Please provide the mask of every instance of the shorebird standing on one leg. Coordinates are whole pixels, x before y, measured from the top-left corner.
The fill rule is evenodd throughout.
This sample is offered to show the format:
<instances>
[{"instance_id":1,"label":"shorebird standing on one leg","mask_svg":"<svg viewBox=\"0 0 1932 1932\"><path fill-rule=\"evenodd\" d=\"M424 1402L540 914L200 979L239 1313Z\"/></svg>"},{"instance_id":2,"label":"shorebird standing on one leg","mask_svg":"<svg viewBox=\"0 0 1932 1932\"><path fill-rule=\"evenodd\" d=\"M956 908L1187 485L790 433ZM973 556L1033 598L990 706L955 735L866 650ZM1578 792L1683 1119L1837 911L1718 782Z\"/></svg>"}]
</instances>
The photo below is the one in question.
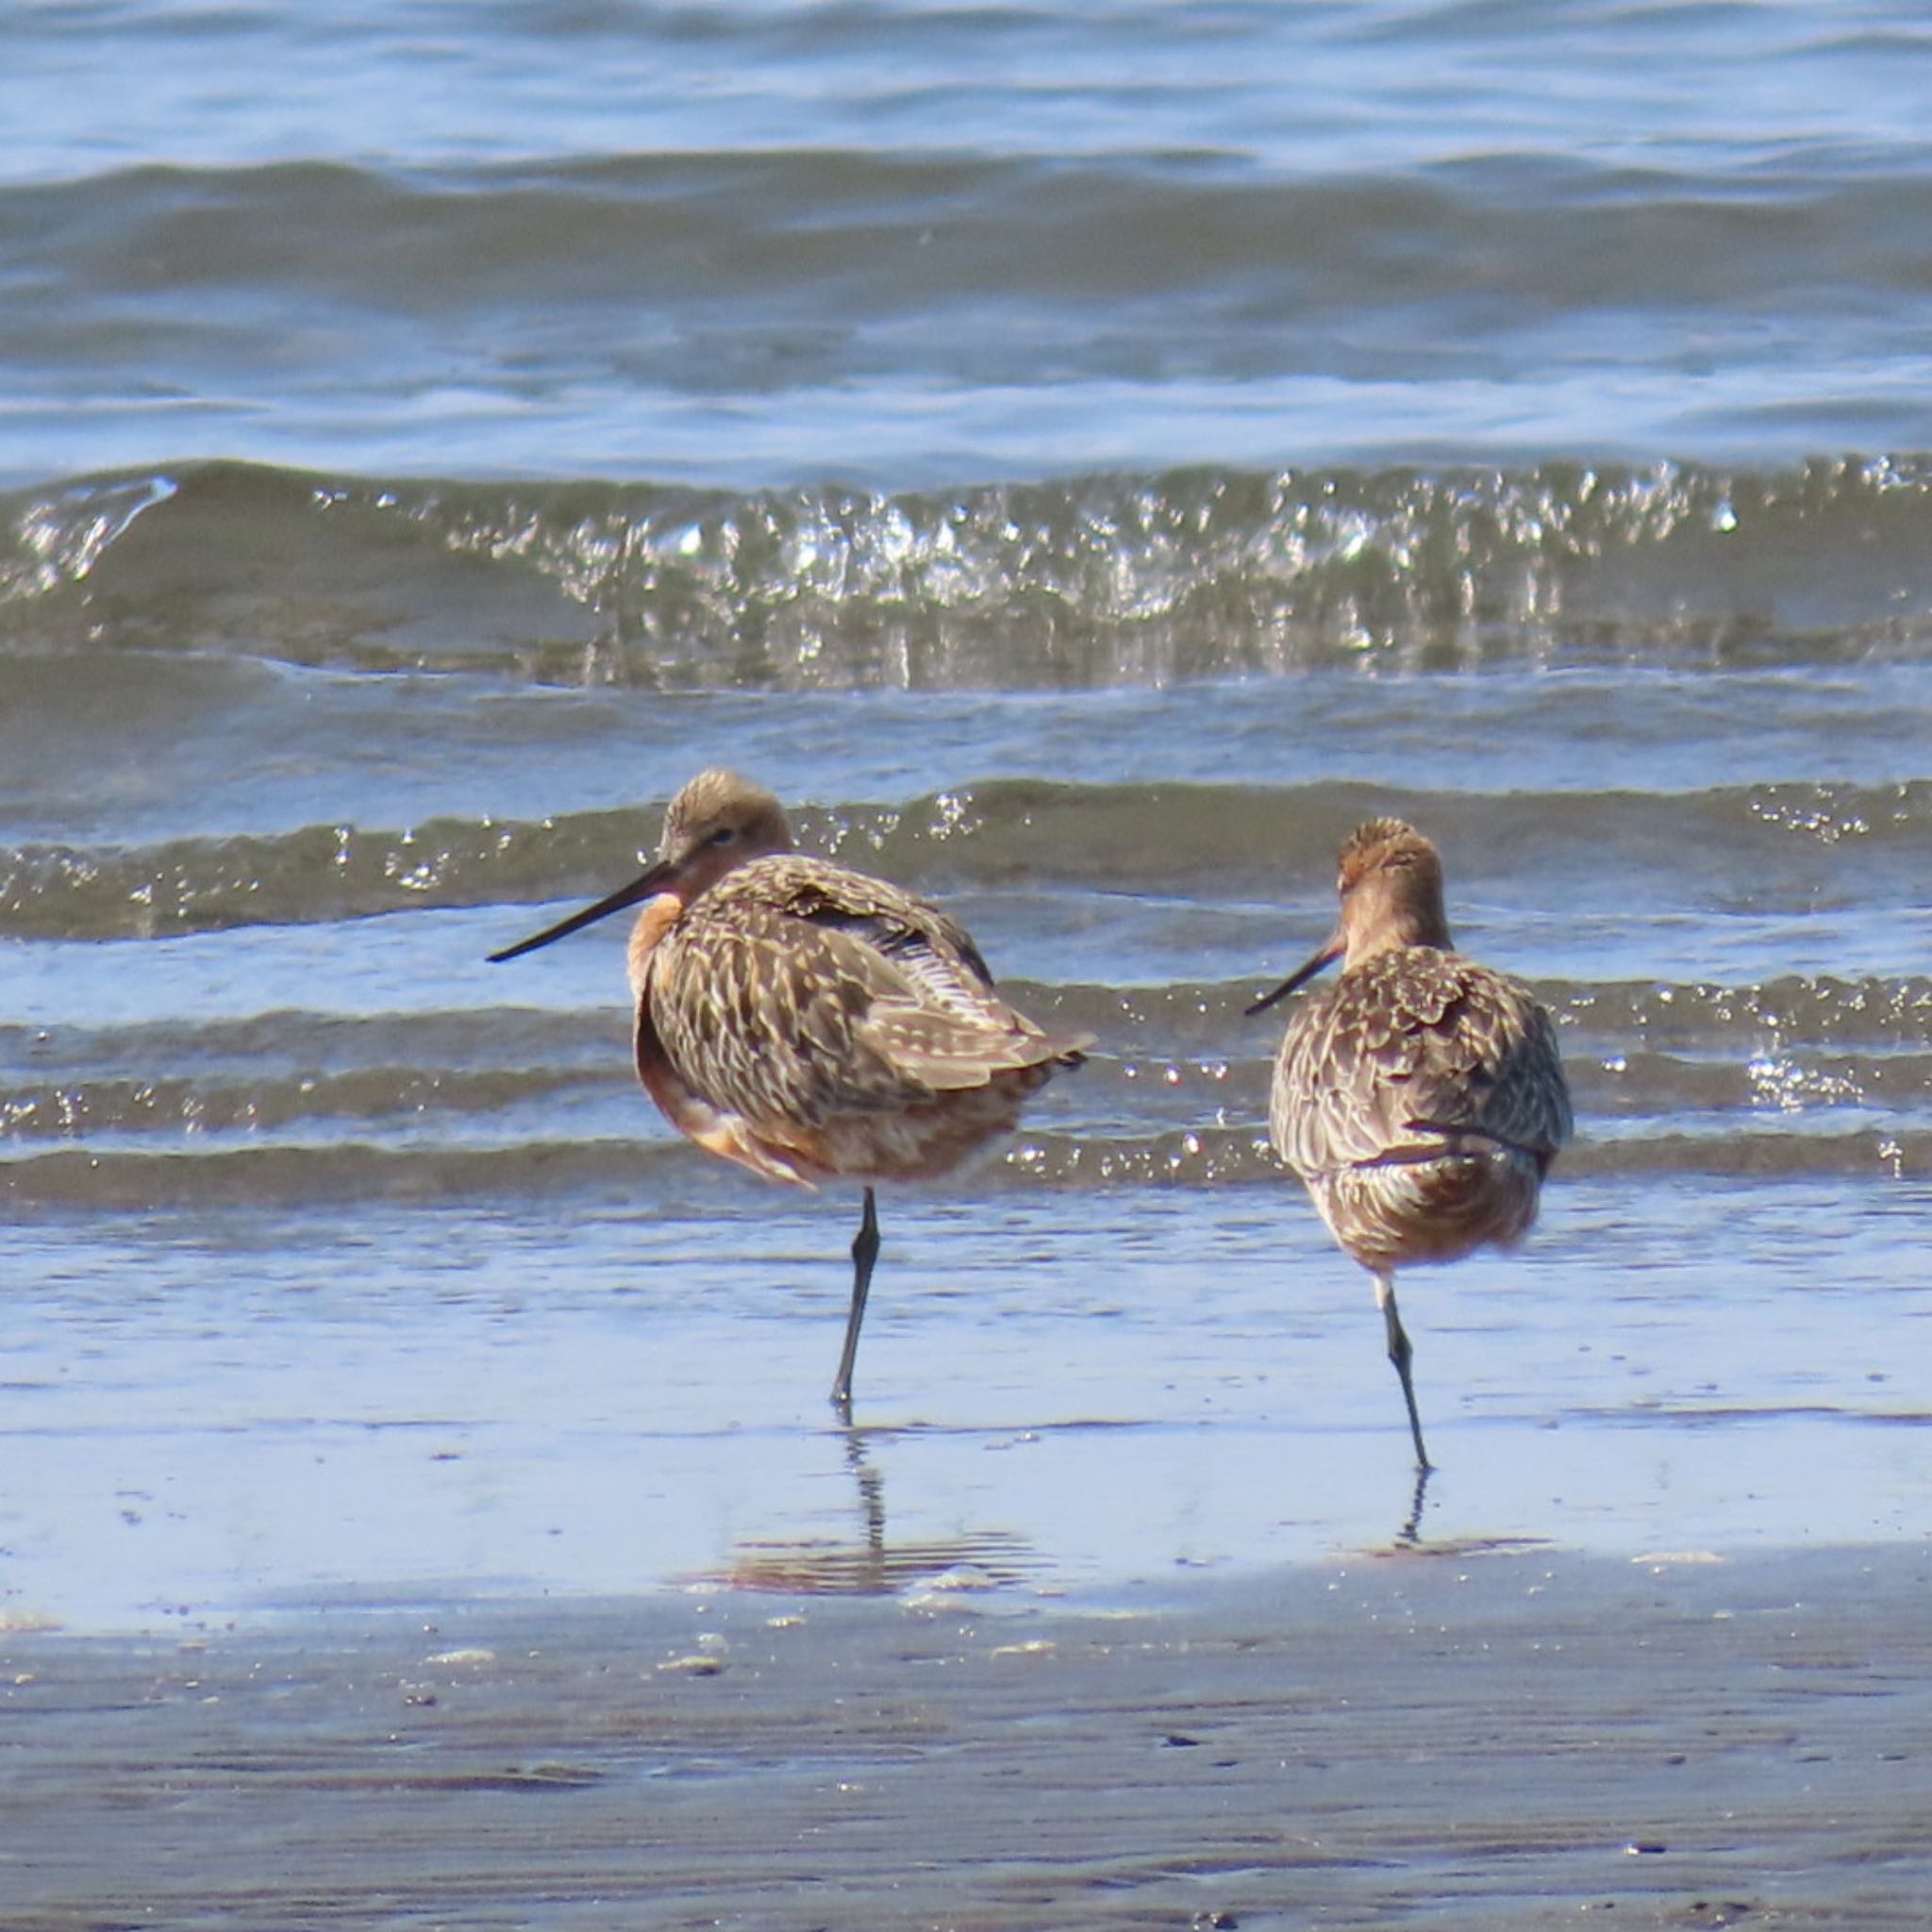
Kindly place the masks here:
<instances>
[{"instance_id":1,"label":"shorebird standing on one leg","mask_svg":"<svg viewBox=\"0 0 1932 1932\"><path fill-rule=\"evenodd\" d=\"M1535 1222L1541 1180L1573 1129L1571 1107L1550 1014L1520 984L1455 952L1444 909L1441 860L1435 845L1406 824L1383 818L1360 825L1340 853L1341 923L1328 942L1282 986L1246 1009L1258 1014L1340 958L1339 983L1304 1002L1291 1020L1279 1050L1271 1091L1270 1125L1274 1148L1304 1182L1334 1239L1374 1276L1391 1358L1400 1377L1420 1471L1429 1470L1411 1378L1411 1346L1398 1313L1393 1278L1397 1268L1458 1258L1483 1243L1513 1244Z\"/></svg>"},{"instance_id":2,"label":"shorebird standing on one leg","mask_svg":"<svg viewBox=\"0 0 1932 1932\"><path fill-rule=\"evenodd\" d=\"M641 900L628 950L638 1074L667 1120L698 1144L770 1178L808 1185L838 1175L865 1183L846 1332L831 1399L849 1417L853 1365L879 1240L874 1182L942 1176L1016 1123L1022 1104L1060 1067L1077 1064L1091 1037L1046 1032L1003 1001L969 935L938 908L892 886L819 858L794 854L784 812L774 795L729 771L708 770L688 783L667 809L657 861L632 884L491 958L508 961Z\"/></svg>"}]
</instances>

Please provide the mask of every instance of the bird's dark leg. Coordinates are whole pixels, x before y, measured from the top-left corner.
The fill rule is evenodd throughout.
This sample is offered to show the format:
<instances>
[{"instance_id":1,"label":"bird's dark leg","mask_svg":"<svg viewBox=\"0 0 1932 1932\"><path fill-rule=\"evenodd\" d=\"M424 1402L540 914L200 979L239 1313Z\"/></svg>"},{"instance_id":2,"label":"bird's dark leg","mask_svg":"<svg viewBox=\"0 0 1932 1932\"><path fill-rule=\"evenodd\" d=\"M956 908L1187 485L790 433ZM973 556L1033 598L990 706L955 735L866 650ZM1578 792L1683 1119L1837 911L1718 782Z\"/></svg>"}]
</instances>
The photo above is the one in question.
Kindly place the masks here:
<instances>
[{"instance_id":1,"label":"bird's dark leg","mask_svg":"<svg viewBox=\"0 0 1932 1932\"><path fill-rule=\"evenodd\" d=\"M880 1243L874 1189L868 1185L865 1189L862 1220L851 1250L855 1272L851 1301L842 1351L829 1400L849 1422L852 1380L858 1345L873 1272Z\"/></svg>"},{"instance_id":2,"label":"bird's dark leg","mask_svg":"<svg viewBox=\"0 0 1932 1932\"><path fill-rule=\"evenodd\" d=\"M1384 1315L1389 1357L1399 1376L1411 1427L1419 1470L1425 1472L1433 1467L1426 1455L1411 1377L1412 1346L1401 1321L1396 1302L1392 1274L1379 1272L1375 1276L1376 1301Z\"/></svg>"}]
</instances>

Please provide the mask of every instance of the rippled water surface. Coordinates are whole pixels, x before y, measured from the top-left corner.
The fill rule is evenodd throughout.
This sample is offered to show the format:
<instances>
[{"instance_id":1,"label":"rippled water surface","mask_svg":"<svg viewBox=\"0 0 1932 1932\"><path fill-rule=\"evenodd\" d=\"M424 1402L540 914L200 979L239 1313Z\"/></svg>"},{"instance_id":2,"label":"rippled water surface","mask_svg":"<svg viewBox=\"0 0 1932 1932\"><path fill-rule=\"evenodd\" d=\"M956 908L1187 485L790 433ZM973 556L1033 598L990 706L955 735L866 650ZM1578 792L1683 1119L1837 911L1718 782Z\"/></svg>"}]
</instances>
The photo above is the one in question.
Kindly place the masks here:
<instances>
[{"instance_id":1,"label":"rippled water surface","mask_svg":"<svg viewBox=\"0 0 1932 1932\"><path fill-rule=\"evenodd\" d=\"M1925 1533L1932 1108L1932 441L1924 413L1932 36L1906 7L1105 8L391 8L362 17L133 5L32 10L0 24L0 258L12 317L0 358L0 1154L8 1317L1 1360L0 1612L92 1624L480 1590L629 1591L699 1574L771 1588L883 1589L964 1562L993 1582L1098 1591L1388 1542L1413 1509L1407 1431L1367 1289L1264 1147L1265 1087L1281 1017L1241 1011L1329 930L1336 843L1363 816L1400 812L1442 843L1460 941L1531 982L1558 1016L1580 1122L1530 1244L1404 1287L1437 1476L1419 1524L1425 1542L1544 1540L1616 1549L1911 1538ZM800 841L944 899L1026 1009L1099 1037L1002 1156L942 1191L891 1197L852 1431L826 1408L857 1206L727 1173L660 1124L629 1073L620 933L607 927L504 968L484 956L631 874L676 786L713 761L750 770L792 804Z\"/></svg>"},{"instance_id":2,"label":"rippled water surface","mask_svg":"<svg viewBox=\"0 0 1932 1932\"><path fill-rule=\"evenodd\" d=\"M1926 337L1932 30L1911 4L1439 4L929 7L909 0L824 6L430 2L329 8L93 2L14 9L0 26L0 256L9 304L0 352L0 475L29 479L199 455L399 474L958 483L1119 466L1591 455L1770 460L1815 450L1932 447Z\"/></svg>"}]
</instances>

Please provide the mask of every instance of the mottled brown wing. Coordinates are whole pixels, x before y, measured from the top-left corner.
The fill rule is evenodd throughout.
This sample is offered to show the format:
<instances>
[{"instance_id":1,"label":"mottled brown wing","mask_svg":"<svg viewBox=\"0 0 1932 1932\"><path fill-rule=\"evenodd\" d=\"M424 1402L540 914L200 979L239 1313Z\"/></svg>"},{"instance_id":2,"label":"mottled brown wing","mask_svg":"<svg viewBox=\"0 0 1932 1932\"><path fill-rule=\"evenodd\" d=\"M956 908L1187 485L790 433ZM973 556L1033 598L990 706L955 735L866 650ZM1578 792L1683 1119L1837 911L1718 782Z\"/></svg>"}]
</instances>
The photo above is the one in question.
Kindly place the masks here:
<instances>
[{"instance_id":1,"label":"mottled brown wing","mask_svg":"<svg viewBox=\"0 0 1932 1932\"><path fill-rule=\"evenodd\" d=\"M755 903L827 929L852 931L890 956L927 955L936 972L935 991L943 998L955 991L969 1000L992 990L992 976L968 932L940 908L890 883L808 855L787 854L757 861L729 874L701 903L716 916L739 902Z\"/></svg>"},{"instance_id":2,"label":"mottled brown wing","mask_svg":"<svg viewBox=\"0 0 1932 1932\"><path fill-rule=\"evenodd\" d=\"M1289 1026L1277 1061L1271 1101L1271 1136L1285 1162L1305 1177L1378 1160L1459 1128L1510 1143L1546 1158L1570 1137L1571 1111L1552 1023L1527 991L1511 980L1455 955L1427 948L1409 948L1381 956L1304 1004Z\"/></svg>"},{"instance_id":3,"label":"mottled brown wing","mask_svg":"<svg viewBox=\"0 0 1932 1932\"><path fill-rule=\"evenodd\" d=\"M984 1086L997 1073L1069 1058L1089 1041L1051 1037L1000 1000L970 939L938 909L891 886L817 859L789 855L743 866L693 904L654 956L651 984L652 1021L678 1075L714 1105L748 1118L817 1126L841 1114L897 1111L946 1091Z\"/></svg>"}]
</instances>

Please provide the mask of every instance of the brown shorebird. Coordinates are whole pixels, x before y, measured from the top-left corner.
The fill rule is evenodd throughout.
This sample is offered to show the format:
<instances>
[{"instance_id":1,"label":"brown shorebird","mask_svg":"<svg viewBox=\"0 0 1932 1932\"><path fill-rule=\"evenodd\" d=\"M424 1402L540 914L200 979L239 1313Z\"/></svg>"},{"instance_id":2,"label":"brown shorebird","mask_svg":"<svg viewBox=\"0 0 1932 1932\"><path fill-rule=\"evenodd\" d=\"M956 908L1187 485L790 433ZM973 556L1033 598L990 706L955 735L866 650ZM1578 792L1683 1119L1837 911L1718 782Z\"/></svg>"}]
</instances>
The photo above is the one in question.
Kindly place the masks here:
<instances>
[{"instance_id":1,"label":"brown shorebird","mask_svg":"<svg viewBox=\"0 0 1932 1932\"><path fill-rule=\"evenodd\" d=\"M688 783L667 809L656 862L631 884L491 958L508 961L641 900L628 949L628 977L636 1003L635 1060L643 1086L667 1119L695 1143L769 1178L810 1186L826 1177L858 1178L865 1184L845 1338L830 1399L848 1416L855 1357L879 1239L874 1182L942 1176L1015 1124L1023 1103L1060 1067L1077 1065L1091 1037L1044 1030L1002 1000L970 936L940 909L892 886L822 858L794 853L784 811L774 795L727 770L708 770Z\"/></svg>"},{"instance_id":2,"label":"brown shorebird","mask_svg":"<svg viewBox=\"0 0 1932 1932\"><path fill-rule=\"evenodd\" d=\"M1270 1136L1277 1154L1301 1177L1336 1241L1372 1275L1410 1421L1419 1470L1429 1470L1411 1379L1412 1348L1398 1313L1392 1277L1399 1267L1456 1259L1487 1243L1514 1244L1535 1222L1541 1181L1572 1130L1572 1111L1551 1017L1522 985L1455 952L1444 909L1441 860L1435 845L1405 823L1382 818L1358 826L1340 850L1341 923L1329 941L1280 987L1246 1010L1258 1014L1341 958L1340 982L1300 1005L1281 1043L1271 1090Z\"/></svg>"}]
</instances>

